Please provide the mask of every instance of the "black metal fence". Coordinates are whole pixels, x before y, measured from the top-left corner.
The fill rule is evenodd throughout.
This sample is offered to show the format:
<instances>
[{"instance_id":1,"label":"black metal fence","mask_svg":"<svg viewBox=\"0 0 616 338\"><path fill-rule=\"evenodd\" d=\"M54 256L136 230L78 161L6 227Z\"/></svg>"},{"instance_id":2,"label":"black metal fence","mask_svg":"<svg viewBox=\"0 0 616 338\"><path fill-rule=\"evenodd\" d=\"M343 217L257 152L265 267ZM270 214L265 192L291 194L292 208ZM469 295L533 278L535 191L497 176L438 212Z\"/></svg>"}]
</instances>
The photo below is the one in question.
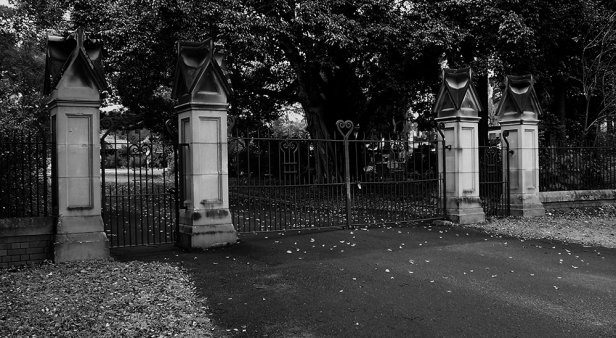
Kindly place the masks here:
<instances>
[{"instance_id":1,"label":"black metal fence","mask_svg":"<svg viewBox=\"0 0 616 338\"><path fill-rule=\"evenodd\" d=\"M539 175L540 191L594 190L595 189L616 189L616 147L558 147L546 146L538 149L539 157Z\"/></svg>"},{"instance_id":2,"label":"black metal fence","mask_svg":"<svg viewBox=\"0 0 616 338\"><path fill-rule=\"evenodd\" d=\"M105 228L111 247L121 247L154 244L171 243L175 242L178 213L177 186L178 176L177 150L174 145L164 141L155 135L138 131L117 131L101 140L102 212Z\"/></svg>"},{"instance_id":3,"label":"black metal fence","mask_svg":"<svg viewBox=\"0 0 616 338\"><path fill-rule=\"evenodd\" d=\"M480 146L478 150L479 158L479 193L483 209L486 216L510 216L510 210L509 149L508 142L503 144L497 144L486 146Z\"/></svg>"},{"instance_id":4,"label":"black metal fence","mask_svg":"<svg viewBox=\"0 0 616 338\"><path fill-rule=\"evenodd\" d=\"M341 130L338 139L329 140L317 139L285 139L256 134L236 135L228 139L230 207L235 225L239 232L252 232L351 226L377 224L398 223L437 218L443 214L437 156L439 144L432 138L417 138L410 140L396 140L372 137L358 139L351 123L347 121Z\"/></svg>"},{"instance_id":5,"label":"black metal fence","mask_svg":"<svg viewBox=\"0 0 616 338\"><path fill-rule=\"evenodd\" d=\"M15 132L10 134L0 135L0 218L50 216L52 212L51 164L53 145L50 135L38 132Z\"/></svg>"}]
</instances>

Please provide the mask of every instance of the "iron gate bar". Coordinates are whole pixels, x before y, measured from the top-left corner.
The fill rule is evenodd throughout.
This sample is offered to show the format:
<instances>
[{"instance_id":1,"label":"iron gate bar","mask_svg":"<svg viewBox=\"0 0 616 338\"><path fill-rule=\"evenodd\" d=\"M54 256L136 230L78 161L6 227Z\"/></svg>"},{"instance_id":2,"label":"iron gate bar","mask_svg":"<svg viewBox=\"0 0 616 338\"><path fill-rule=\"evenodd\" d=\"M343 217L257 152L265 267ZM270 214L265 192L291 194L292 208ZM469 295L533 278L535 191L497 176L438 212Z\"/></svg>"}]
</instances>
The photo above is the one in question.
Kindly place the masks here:
<instances>
[{"instance_id":1,"label":"iron gate bar","mask_svg":"<svg viewBox=\"0 0 616 338\"><path fill-rule=\"evenodd\" d=\"M172 189L171 193L174 198L175 206L175 225L173 229L176 239L178 238L180 219L180 209L185 209L186 207L183 203L185 199L185 187L184 164L184 149L189 147L189 143L178 143L174 149L174 165L176 169L174 173L175 185Z\"/></svg>"},{"instance_id":2,"label":"iron gate bar","mask_svg":"<svg viewBox=\"0 0 616 338\"><path fill-rule=\"evenodd\" d=\"M446 179L447 175L446 166L446 155L445 150L451 150L451 145L447 147L446 143L445 136L442 130L444 128L444 124L445 123L441 122L436 124L436 129L441 136L442 148L442 178L441 178L443 186L442 195L443 215L447 215L447 188ZM438 146L437 147L437 155L438 153ZM438 141L435 143L438 145Z\"/></svg>"},{"instance_id":3,"label":"iron gate bar","mask_svg":"<svg viewBox=\"0 0 616 338\"><path fill-rule=\"evenodd\" d=\"M336 227L414 221L420 219L433 219L443 217L440 183L443 178L436 165L439 151L439 142L427 141L423 138L412 141L376 139L351 140L349 136L357 128L349 129L347 139L292 139L264 137L260 134L255 137L250 134L229 137L230 208L235 226L239 232L274 231L327 227ZM292 142L297 149L290 153L280 145Z\"/></svg>"},{"instance_id":4,"label":"iron gate bar","mask_svg":"<svg viewBox=\"0 0 616 338\"><path fill-rule=\"evenodd\" d=\"M349 137L354 128L353 122L349 120L346 121L338 120L336 124L338 130L343 136L344 143L345 177L346 199L347 228L351 228L351 211L352 207L351 202L350 172L349 155ZM348 129L344 132L343 129Z\"/></svg>"},{"instance_id":5,"label":"iron gate bar","mask_svg":"<svg viewBox=\"0 0 616 338\"><path fill-rule=\"evenodd\" d=\"M503 142L496 145L478 146L480 166L479 169L480 191L479 191L483 209L486 216L494 216L501 217L510 215L510 157L513 153L510 149L506 130L502 135Z\"/></svg>"},{"instance_id":6,"label":"iron gate bar","mask_svg":"<svg viewBox=\"0 0 616 338\"><path fill-rule=\"evenodd\" d=\"M102 213L106 231L110 238L110 247L131 246L171 243L177 238L176 234L178 217L177 184L178 171L177 162L177 145L165 143L156 139L152 133L144 138L140 131L131 137L130 131L125 131L127 135L126 140L118 140L118 133L123 131L115 131L112 142L106 142L104 136L101 140L101 169L103 206ZM168 180L169 172L167 168L171 156L174 159L172 163L176 165L173 174L173 180ZM109 180L109 172L115 176Z\"/></svg>"},{"instance_id":7,"label":"iron gate bar","mask_svg":"<svg viewBox=\"0 0 616 338\"><path fill-rule=\"evenodd\" d=\"M44 162L45 166L45 170L43 172L45 185L44 183L43 187L43 193L46 199L48 195L47 176L47 158L45 155ZM44 154L48 154L47 144L47 140L45 139L44 138L43 145L43 152ZM47 216L48 214L48 207L47 203L44 203L44 215Z\"/></svg>"},{"instance_id":8,"label":"iron gate bar","mask_svg":"<svg viewBox=\"0 0 616 338\"><path fill-rule=\"evenodd\" d=\"M307 168L300 167L298 172L299 176L294 177L286 175L281 161L277 165L273 165L278 152L281 141L290 141L286 139L279 139L247 137L230 137L230 173L232 173L230 188L232 214L236 225L241 232L267 231L276 231L285 230L288 224L296 221L295 228L300 228L328 226L338 226L335 222L336 217L322 217L313 211L320 207L314 203L305 204L305 199L315 200L318 191L328 204L339 196L332 184L337 185L340 181L333 181L329 175L320 178L327 184L319 187L313 179L315 174L314 165L324 156L329 157L330 146L325 141L331 142L331 140L312 140L301 139L291 140L300 144L296 158L299 165L305 163ZM255 162L263 164L263 156L267 156L268 167L253 168L246 166L253 163L254 147L260 147L258 153L264 153L257 157L260 161ZM276 199L270 203L262 204L274 190L279 197L281 195L288 201L282 205L275 206ZM325 154L312 151L321 144ZM325 172L330 170L329 163L325 162ZM252 171L263 174L255 176ZM305 189L304 185L313 189ZM243 193L237 193L241 188ZM337 152L336 146L332 151ZM244 147L240 152L236 150ZM288 206L294 204L293 209ZM278 149L273 150L272 145ZM256 210L260 205L262 209Z\"/></svg>"},{"instance_id":9,"label":"iron gate bar","mask_svg":"<svg viewBox=\"0 0 616 338\"><path fill-rule=\"evenodd\" d=\"M509 134L509 130L507 130L502 133L503 135L503 139L506 144L506 169L505 178L506 196L505 194L506 202L507 212L505 216L511 216L511 207L510 176L510 156L514 155L515 151L510 149L510 146L508 138Z\"/></svg>"}]
</instances>

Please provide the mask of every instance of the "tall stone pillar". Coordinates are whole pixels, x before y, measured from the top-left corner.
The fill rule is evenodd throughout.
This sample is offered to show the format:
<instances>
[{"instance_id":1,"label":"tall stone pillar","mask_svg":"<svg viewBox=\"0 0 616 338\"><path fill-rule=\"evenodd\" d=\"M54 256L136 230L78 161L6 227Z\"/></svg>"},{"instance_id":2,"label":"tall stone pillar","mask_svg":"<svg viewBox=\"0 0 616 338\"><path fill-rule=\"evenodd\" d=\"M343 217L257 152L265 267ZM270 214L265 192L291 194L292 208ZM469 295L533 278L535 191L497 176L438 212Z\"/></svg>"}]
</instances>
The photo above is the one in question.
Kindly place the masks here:
<instances>
[{"instance_id":1,"label":"tall stone pillar","mask_svg":"<svg viewBox=\"0 0 616 338\"><path fill-rule=\"evenodd\" d=\"M180 220L178 246L189 249L197 248L201 249L232 244L237 241L237 235L232 223L229 207L228 181L227 124L228 97L232 91L228 78L222 66L222 55L216 52L212 40L204 42L178 42L178 60L173 95L179 101L175 108L178 115L179 143L185 145L181 147L183 168L182 197L184 207L180 212Z\"/></svg>"},{"instance_id":2,"label":"tall stone pillar","mask_svg":"<svg viewBox=\"0 0 616 338\"><path fill-rule=\"evenodd\" d=\"M81 27L67 37L49 36L46 63L45 93L51 95L48 104L51 115L51 125L56 145L56 196L58 216L54 247L54 261L59 262L90 259L105 258L109 256L108 242L101 216L100 145L99 134L99 123L100 91L106 88L100 57L102 48L97 41L87 39Z\"/></svg>"},{"instance_id":3,"label":"tall stone pillar","mask_svg":"<svg viewBox=\"0 0 616 338\"><path fill-rule=\"evenodd\" d=\"M463 224L482 222L486 219L481 204L479 192L478 124L479 120L478 113L481 107L477 94L472 84L472 74L469 68L463 69L444 69L442 85L438 95L434 111L437 123L442 124L442 130L446 144L444 160L443 156L439 155L439 170L445 177L446 186L445 191L445 206L448 216L452 221Z\"/></svg>"},{"instance_id":4,"label":"tall stone pillar","mask_svg":"<svg viewBox=\"0 0 616 338\"><path fill-rule=\"evenodd\" d=\"M509 155L509 168L511 215L516 216L532 217L545 215L545 210L539 198L538 115L541 110L534 88L534 81L532 75L508 76L506 80L506 87L497 111L502 133L508 133L508 140L512 151Z\"/></svg>"}]
</instances>

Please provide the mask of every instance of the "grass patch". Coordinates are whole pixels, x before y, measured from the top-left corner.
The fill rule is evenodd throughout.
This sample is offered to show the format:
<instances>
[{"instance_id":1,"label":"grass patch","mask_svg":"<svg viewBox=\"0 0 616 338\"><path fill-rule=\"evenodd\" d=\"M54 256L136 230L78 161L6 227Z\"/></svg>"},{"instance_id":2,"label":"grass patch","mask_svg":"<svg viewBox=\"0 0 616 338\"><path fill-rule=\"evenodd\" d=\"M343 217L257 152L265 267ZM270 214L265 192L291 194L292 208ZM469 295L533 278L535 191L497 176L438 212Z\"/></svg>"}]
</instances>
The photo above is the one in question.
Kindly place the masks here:
<instances>
[{"instance_id":1,"label":"grass patch","mask_svg":"<svg viewBox=\"0 0 616 338\"><path fill-rule=\"evenodd\" d=\"M197 297L195 288L187 273L177 266L158 262L149 263L137 262L90 261L59 264L49 264L12 270L0 270L0 336L59 336L72 337L163 336L188 336L211 337L213 326L208 318L206 303Z\"/></svg>"}]
</instances>

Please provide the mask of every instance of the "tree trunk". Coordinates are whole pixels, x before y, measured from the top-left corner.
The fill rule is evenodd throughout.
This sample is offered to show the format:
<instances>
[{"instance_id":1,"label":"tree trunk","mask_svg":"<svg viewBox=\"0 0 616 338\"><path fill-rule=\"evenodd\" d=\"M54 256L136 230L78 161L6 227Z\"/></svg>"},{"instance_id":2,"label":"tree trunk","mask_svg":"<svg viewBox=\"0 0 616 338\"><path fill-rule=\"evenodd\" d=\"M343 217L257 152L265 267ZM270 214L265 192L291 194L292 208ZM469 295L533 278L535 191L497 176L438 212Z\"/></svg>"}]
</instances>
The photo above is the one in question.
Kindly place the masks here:
<instances>
[{"instance_id":1,"label":"tree trunk","mask_svg":"<svg viewBox=\"0 0 616 338\"><path fill-rule=\"evenodd\" d=\"M318 182L330 182L338 175L333 173L331 168L334 167L330 160L334 151L332 143L327 141L332 139L323 118L324 110L322 107L307 107L303 104L307 122L307 130L314 141L315 151L315 170Z\"/></svg>"},{"instance_id":2,"label":"tree trunk","mask_svg":"<svg viewBox=\"0 0 616 338\"><path fill-rule=\"evenodd\" d=\"M362 115L366 99L360 88L356 75L344 55L340 52L334 60L335 65L323 64L319 61L307 62L300 58L291 59L294 68L297 76L298 96L304 110L307 123L307 130L315 143L315 170L319 179L329 181L341 179L344 175L344 159L341 155L342 147L338 143L329 141L341 137L336 128L336 121L350 119L357 123L357 118ZM294 51L289 48L288 52L291 56Z\"/></svg>"},{"instance_id":3,"label":"tree trunk","mask_svg":"<svg viewBox=\"0 0 616 338\"><path fill-rule=\"evenodd\" d=\"M317 69L309 69L305 72L298 73L298 85L300 102L304 110L307 123L307 130L314 141L315 150L315 170L317 182L331 182L339 178L339 173L335 172L336 167L333 156L334 152L335 154L333 143L328 141L333 139L327 122L326 113L326 96L323 90L326 84L318 75Z\"/></svg>"}]
</instances>

